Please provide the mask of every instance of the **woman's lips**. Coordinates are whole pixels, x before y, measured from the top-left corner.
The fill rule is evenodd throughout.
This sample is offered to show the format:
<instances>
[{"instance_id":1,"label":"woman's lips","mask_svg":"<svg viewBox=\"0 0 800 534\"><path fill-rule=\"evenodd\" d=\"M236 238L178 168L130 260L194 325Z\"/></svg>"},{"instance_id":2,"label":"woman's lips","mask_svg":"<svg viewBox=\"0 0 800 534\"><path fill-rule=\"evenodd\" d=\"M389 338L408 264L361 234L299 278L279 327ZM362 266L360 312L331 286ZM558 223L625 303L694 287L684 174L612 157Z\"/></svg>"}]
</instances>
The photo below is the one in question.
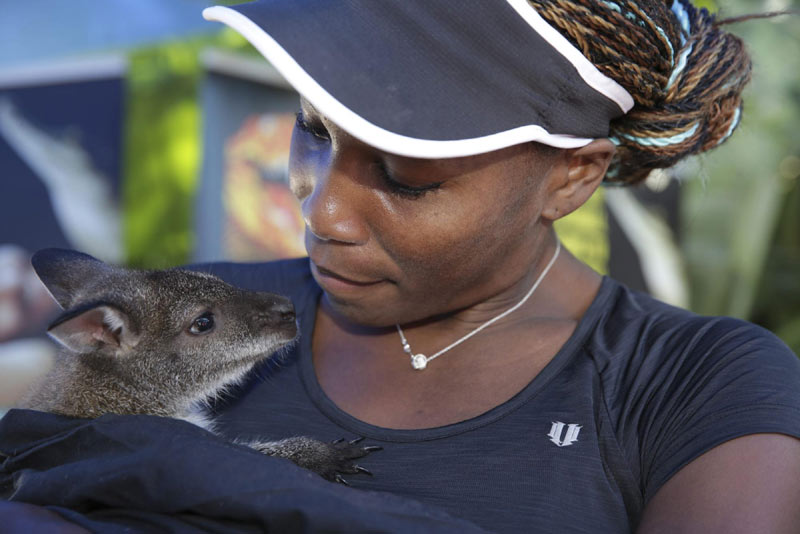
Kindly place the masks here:
<instances>
[{"instance_id":1,"label":"woman's lips","mask_svg":"<svg viewBox=\"0 0 800 534\"><path fill-rule=\"evenodd\" d=\"M319 266L311 262L312 269L317 280L324 289L331 292L349 291L356 290L360 288L372 287L388 281L384 279L372 280L361 280L349 278L324 267Z\"/></svg>"}]
</instances>

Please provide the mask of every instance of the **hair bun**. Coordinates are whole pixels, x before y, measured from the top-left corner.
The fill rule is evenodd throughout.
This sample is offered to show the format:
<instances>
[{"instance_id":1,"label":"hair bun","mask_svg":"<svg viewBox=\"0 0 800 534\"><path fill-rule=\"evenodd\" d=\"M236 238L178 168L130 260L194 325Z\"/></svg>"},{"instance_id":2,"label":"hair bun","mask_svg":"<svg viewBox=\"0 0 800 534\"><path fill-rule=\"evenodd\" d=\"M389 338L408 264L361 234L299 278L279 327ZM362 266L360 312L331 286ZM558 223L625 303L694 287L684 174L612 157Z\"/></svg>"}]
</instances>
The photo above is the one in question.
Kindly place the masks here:
<instances>
[{"instance_id":1,"label":"hair bun","mask_svg":"<svg viewBox=\"0 0 800 534\"><path fill-rule=\"evenodd\" d=\"M751 62L743 43L739 38L720 29L714 16L705 9L698 10L688 0L652 1L529 0L549 23L561 31L602 71L628 90L635 102L634 109L611 123L610 138L619 148L606 177L607 182L630 184L642 181L652 169L670 167L685 157L714 148L729 138L741 119L741 92L750 78Z\"/></svg>"}]
</instances>

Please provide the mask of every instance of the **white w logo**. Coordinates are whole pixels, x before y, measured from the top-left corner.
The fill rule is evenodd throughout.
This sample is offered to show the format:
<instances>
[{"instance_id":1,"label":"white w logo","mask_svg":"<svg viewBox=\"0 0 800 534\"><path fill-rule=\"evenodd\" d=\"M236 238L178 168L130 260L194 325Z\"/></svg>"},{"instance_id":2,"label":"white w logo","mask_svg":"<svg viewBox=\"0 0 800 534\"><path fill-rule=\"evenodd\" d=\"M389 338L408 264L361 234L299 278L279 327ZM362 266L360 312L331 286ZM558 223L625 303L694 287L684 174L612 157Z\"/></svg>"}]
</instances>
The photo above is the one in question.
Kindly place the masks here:
<instances>
[{"instance_id":1,"label":"white w logo","mask_svg":"<svg viewBox=\"0 0 800 534\"><path fill-rule=\"evenodd\" d=\"M581 425L573 424L566 425L561 422L553 422L550 432L547 435L553 443L560 447L568 446L577 441L578 435L582 427ZM567 426L566 432L562 441L561 436L565 426Z\"/></svg>"}]
</instances>

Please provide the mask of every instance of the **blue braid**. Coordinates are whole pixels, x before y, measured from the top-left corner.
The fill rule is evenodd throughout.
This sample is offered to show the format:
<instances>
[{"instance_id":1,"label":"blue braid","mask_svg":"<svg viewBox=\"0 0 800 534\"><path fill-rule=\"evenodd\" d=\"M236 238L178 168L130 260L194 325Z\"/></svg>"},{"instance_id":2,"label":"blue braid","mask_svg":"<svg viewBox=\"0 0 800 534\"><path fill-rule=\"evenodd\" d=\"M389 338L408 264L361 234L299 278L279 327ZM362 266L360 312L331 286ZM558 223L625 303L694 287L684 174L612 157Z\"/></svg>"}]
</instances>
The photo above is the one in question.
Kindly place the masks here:
<instances>
[{"instance_id":1,"label":"blue braid","mask_svg":"<svg viewBox=\"0 0 800 534\"><path fill-rule=\"evenodd\" d=\"M741 120L741 105L735 110L733 119L725 135L717 142L717 146L721 144L725 141L732 135L734 131L738 126Z\"/></svg>"},{"instance_id":2,"label":"blue braid","mask_svg":"<svg viewBox=\"0 0 800 534\"><path fill-rule=\"evenodd\" d=\"M672 72L668 81L665 89L670 89L680 74L686 66L689 54L693 51L693 44L689 44L689 46L682 51L677 65L674 68Z\"/></svg>"},{"instance_id":3,"label":"blue braid","mask_svg":"<svg viewBox=\"0 0 800 534\"><path fill-rule=\"evenodd\" d=\"M681 38L681 46L684 46L689 35L691 35L691 26L690 15L686 8L681 0L674 0L671 9L678 20L682 29Z\"/></svg>"},{"instance_id":4,"label":"blue braid","mask_svg":"<svg viewBox=\"0 0 800 534\"><path fill-rule=\"evenodd\" d=\"M699 124L695 122L692 127L685 131L669 137L638 137L628 134L620 134L620 136L631 141L641 145L663 147L681 143L692 137L696 132L699 126Z\"/></svg>"}]
</instances>

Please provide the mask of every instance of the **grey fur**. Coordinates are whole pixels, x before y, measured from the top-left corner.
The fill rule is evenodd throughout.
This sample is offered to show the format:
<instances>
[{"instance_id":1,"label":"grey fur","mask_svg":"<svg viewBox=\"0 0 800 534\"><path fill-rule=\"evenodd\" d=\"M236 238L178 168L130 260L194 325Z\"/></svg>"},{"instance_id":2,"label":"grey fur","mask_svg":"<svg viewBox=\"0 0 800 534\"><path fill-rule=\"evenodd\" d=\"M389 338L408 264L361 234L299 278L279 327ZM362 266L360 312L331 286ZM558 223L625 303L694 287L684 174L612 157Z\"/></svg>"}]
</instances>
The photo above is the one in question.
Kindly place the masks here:
<instances>
[{"instance_id":1,"label":"grey fur","mask_svg":"<svg viewBox=\"0 0 800 534\"><path fill-rule=\"evenodd\" d=\"M68 250L48 249L35 253L32 262L39 277L65 312L47 331L62 346L53 369L19 402L18 407L92 419L106 413L127 414L147 414L183 419L213 431L213 422L207 417L204 404L244 377L252 367L295 339L297 329L293 306L287 298L272 294L246 291L234 287L211 275L180 269L144 271L112 267L87 255ZM269 455L284 457L331 480L342 480L339 473L356 473L364 471L352 461L376 449L344 442L324 443L303 436L271 442L259 441L241 443ZM204 333L209 317L215 326Z\"/></svg>"}]
</instances>

